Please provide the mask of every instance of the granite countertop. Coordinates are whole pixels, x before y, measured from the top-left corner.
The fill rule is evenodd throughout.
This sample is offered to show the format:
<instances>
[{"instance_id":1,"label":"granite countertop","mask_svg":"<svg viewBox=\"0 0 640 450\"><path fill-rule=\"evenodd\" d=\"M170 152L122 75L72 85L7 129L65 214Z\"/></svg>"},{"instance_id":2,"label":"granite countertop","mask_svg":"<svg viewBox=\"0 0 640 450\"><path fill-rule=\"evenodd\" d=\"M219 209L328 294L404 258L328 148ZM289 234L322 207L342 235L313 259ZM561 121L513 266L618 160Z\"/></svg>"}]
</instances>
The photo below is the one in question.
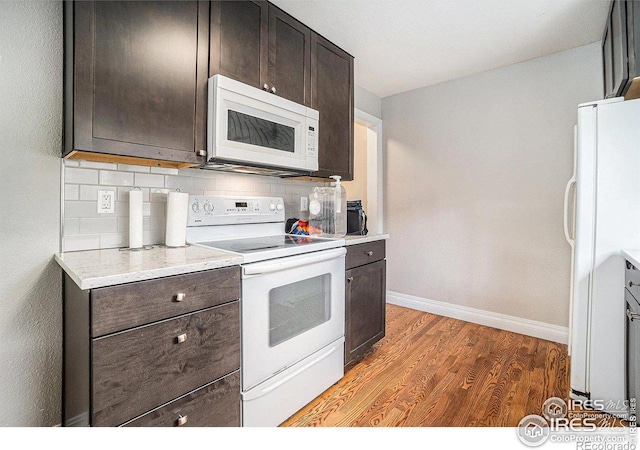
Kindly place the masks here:
<instances>
[{"instance_id":1,"label":"granite countertop","mask_svg":"<svg viewBox=\"0 0 640 450\"><path fill-rule=\"evenodd\" d=\"M344 238L346 247L347 246L359 244L380 240L384 240L389 239L390 236L387 234L369 234L367 235L346 235Z\"/></svg>"},{"instance_id":2,"label":"granite countertop","mask_svg":"<svg viewBox=\"0 0 640 450\"><path fill-rule=\"evenodd\" d=\"M623 256L637 268L640 268L640 250L634 249L622 249L621 252Z\"/></svg>"},{"instance_id":3,"label":"granite countertop","mask_svg":"<svg viewBox=\"0 0 640 450\"><path fill-rule=\"evenodd\" d=\"M83 290L157 278L241 264L243 260L242 256L227 252L192 245L182 248L169 248L156 246L151 249L142 251L122 251L115 249L92 250L60 253L55 255L56 261L78 286Z\"/></svg>"}]
</instances>

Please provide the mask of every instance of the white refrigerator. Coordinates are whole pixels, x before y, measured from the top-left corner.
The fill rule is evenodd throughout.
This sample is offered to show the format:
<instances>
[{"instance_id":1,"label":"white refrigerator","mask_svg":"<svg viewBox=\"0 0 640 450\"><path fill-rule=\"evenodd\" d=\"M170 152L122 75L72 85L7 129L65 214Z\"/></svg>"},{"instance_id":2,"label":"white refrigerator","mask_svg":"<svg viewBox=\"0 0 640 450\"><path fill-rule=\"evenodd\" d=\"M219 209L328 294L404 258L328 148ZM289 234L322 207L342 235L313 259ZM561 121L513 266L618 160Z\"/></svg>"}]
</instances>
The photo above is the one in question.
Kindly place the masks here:
<instances>
[{"instance_id":1,"label":"white refrigerator","mask_svg":"<svg viewBox=\"0 0 640 450\"><path fill-rule=\"evenodd\" d=\"M640 249L640 100L627 101L618 98L579 105L574 161L574 173L565 190L565 235L573 250L572 259L571 311L569 331L569 351L571 358L571 398L597 400L606 406L596 408L625 417L626 409L623 405L626 398L626 362L625 339L626 314L624 294L625 267L621 249Z\"/></svg>"}]
</instances>

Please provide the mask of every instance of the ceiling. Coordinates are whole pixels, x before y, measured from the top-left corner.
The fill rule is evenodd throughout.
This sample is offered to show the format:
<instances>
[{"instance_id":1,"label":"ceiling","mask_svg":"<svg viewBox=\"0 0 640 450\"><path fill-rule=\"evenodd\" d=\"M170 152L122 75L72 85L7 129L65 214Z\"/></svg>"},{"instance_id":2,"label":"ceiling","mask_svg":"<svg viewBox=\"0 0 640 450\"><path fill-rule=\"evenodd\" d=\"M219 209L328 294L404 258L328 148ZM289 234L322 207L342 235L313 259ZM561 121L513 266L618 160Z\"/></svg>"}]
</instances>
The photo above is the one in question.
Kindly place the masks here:
<instances>
[{"instance_id":1,"label":"ceiling","mask_svg":"<svg viewBox=\"0 0 640 450\"><path fill-rule=\"evenodd\" d=\"M355 56L355 83L381 97L477 73L599 41L602 36L610 2L606 0L271 0L275 4L348 52Z\"/></svg>"}]
</instances>

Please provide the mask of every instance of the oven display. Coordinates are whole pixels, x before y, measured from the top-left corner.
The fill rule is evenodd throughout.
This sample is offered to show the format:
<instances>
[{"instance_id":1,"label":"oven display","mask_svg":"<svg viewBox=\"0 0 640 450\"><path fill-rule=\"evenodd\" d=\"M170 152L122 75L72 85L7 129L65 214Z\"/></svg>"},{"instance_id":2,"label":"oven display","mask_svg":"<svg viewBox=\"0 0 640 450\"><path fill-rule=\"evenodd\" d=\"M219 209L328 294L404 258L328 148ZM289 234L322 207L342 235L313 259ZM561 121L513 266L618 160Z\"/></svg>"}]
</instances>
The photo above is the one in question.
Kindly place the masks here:
<instances>
[{"instance_id":1,"label":"oven display","mask_svg":"<svg viewBox=\"0 0 640 450\"><path fill-rule=\"evenodd\" d=\"M247 208L248 205L247 202L235 202L236 209L237 208Z\"/></svg>"}]
</instances>

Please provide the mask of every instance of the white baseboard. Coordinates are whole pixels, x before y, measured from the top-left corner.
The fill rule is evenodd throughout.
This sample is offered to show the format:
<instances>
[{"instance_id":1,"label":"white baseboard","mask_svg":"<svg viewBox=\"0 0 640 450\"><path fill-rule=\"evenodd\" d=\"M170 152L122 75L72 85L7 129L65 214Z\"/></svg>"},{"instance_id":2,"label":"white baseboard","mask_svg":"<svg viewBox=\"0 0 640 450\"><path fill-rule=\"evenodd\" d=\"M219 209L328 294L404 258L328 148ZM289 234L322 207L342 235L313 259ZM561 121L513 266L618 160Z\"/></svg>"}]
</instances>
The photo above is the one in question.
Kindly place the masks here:
<instances>
[{"instance_id":1,"label":"white baseboard","mask_svg":"<svg viewBox=\"0 0 640 450\"><path fill-rule=\"evenodd\" d=\"M392 304L465 321L513 332L564 344L568 344L568 328L560 326L478 309L464 306L457 305L391 291L387 291L387 302Z\"/></svg>"}]
</instances>

